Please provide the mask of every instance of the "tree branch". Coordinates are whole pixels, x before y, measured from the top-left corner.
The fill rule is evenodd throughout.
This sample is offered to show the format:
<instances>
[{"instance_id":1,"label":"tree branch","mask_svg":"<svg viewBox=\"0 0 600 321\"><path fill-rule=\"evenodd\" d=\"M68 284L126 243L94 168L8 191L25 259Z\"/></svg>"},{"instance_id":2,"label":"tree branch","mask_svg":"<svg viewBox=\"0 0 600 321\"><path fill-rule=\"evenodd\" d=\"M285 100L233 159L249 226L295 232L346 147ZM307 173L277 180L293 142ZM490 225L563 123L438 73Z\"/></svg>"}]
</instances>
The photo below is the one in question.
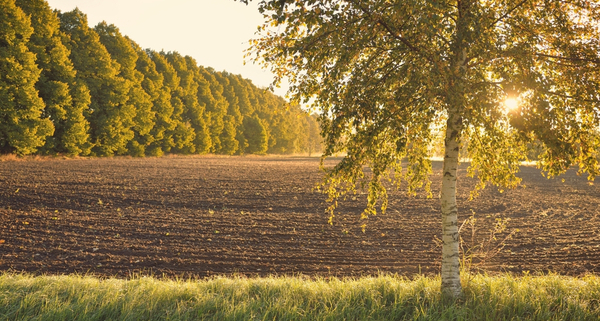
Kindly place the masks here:
<instances>
[{"instance_id":1,"label":"tree branch","mask_svg":"<svg viewBox=\"0 0 600 321\"><path fill-rule=\"evenodd\" d=\"M521 6L526 2L529 0L522 0L521 2L501 16L492 23L489 26L486 30L493 27L496 24L506 18L515 10Z\"/></svg>"},{"instance_id":2,"label":"tree branch","mask_svg":"<svg viewBox=\"0 0 600 321\"><path fill-rule=\"evenodd\" d=\"M548 90L544 90L545 93L548 94L557 96L578 101L589 102L596 103L600 103L600 99L587 99L569 95L561 93L555 92Z\"/></svg>"},{"instance_id":3,"label":"tree branch","mask_svg":"<svg viewBox=\"0 0 600 321\"><path fill-rule=\"evenodd\" d=\"M555 59L572 61L579 62L586 62L591 63L600 64L600 59L591 59L576 57L567 57L561 56L551 55L540 53L534 53L534 55L542 57L551 58Z\"/></svg>"},{"instance_id":4,"label":"tree branch","mask_svg":"<svg viewBox=\"0 0 600 321\"><path fill-rule=\"evenodd\" d=\"M360 5L360 1L353 1L356 6L365 14L368 16L374 21L381 25L390 35L401 42L406 46L412 51L417 53L421 55L432 63L436 64L433 58L424 53L424 52L415 46L405 38L400 35L393 30L385 21L379 17L374 17L374 15L365 8Z\"/></svg>"}]
</instances>

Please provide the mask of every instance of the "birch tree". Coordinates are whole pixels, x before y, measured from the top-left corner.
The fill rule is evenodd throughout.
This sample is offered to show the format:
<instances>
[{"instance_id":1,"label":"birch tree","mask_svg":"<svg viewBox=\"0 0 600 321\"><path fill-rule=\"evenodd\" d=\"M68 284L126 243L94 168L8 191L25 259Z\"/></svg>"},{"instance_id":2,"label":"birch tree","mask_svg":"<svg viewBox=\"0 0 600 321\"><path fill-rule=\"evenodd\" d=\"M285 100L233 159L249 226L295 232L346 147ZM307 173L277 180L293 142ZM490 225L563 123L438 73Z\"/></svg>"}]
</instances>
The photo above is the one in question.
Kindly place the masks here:
<instances>
[{"instance_id":1,"label":"birch tree","mask_svg":"<svg viewBox=\"0 0 600 321\"><path fill-rule=\"evenodd\" d=\"M551 1L547 0L447 0L436 1L341 0L259 0L259 9L266 21L253 42L248 54L275 74L274 86L286 77L291 83L288 94L294 102L310 105L319 112L325 147L324 158L344 150L348 155L325 176L331 202L365 183L369 191L364 217L386 209L388 196L381 180L389 174L396 186L405 181L409 195L421 189L431 196L429 176L432 170L428 157L434 131L445 128L445 148L440 200L441 204L442 241L441 292L450 297L460 297L458 214L456 200L458 156L461 138L469 141L469 174L480 178L473 195L489 183L504 188L517 186L519 179L515 176L520 161L524 160L528 143L538 141L544 147L538 165L551 176L559 174L574 164L591 179L598 174L598 125L600 121L600 31L600 2L580 0ZM363 169L366 164L373 173L368 175Z\"/></svg>"}]
</instances>

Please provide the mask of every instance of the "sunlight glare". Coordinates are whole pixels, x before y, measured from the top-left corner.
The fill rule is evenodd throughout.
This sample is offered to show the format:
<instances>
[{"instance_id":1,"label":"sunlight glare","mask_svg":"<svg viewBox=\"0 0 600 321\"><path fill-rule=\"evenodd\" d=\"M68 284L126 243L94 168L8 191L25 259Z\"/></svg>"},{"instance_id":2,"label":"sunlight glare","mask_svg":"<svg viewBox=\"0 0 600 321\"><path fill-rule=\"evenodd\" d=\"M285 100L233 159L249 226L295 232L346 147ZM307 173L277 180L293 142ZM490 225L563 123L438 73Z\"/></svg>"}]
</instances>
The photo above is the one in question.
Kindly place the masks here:
<instances>
[{"instance_id":1,"label":"sunlight glare","mask_svg":"<svg viewBox=\"0 0 600 321\"><path fill-rule=\"evenodd\" d=\"M515 98L507 98L504 102L505 107L507 111L511 111L517 109L518 105L518 100Z\"/></svg>"}]
</instances>

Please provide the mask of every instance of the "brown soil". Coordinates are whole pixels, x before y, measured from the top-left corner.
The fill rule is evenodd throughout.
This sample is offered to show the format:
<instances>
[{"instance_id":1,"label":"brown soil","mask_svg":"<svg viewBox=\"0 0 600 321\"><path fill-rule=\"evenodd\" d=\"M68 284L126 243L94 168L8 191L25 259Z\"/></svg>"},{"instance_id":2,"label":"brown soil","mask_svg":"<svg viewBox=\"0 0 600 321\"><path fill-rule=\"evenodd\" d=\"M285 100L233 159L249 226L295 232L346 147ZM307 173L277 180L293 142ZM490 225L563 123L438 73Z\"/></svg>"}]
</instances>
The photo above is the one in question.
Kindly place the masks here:
<instances>
[{"instance_id":1,"label":"brown soil","mask_svg":"<svg viewBox=\"0 0 600 321\"><path fill-rule=\"evenodd\" d=\"M332 226L327 224L325 196L312 189L322 177L316 158L242 157L166 157L158 158L55 159L0 162L0 270L55 274L79 272L105 276L127 277L133 274L153 274L159 276L204 277L218 274L356 276L390 272L408 276L418 273L439 273L441 251L435 240L440 235L439 200L422 197L411 198L397 191L391 192L388 213L368 218L366 232L361 232L360 212L365 203L365 194L342 204ZM600 272L600 189L570 171L561 179L547 180L535 167L523 167L521 174L525 187L499 193L494 187L486 189L476 201L467 201L469 190L475 182L461 174L458 201L461 221L475 213L477 220L474 242L469 226L462 227L465 249L490 239L490 232L497 219L510 218L507 229L487 244L488 259L475 258L473 266L488 271L550 271L572 275ZM441 163L434 161L433 194L438 195ZM493 257L494 249L503 242L505 248ZM503 241L510 231L516 232L513 237Z\"/></svg>"}]
</instances>

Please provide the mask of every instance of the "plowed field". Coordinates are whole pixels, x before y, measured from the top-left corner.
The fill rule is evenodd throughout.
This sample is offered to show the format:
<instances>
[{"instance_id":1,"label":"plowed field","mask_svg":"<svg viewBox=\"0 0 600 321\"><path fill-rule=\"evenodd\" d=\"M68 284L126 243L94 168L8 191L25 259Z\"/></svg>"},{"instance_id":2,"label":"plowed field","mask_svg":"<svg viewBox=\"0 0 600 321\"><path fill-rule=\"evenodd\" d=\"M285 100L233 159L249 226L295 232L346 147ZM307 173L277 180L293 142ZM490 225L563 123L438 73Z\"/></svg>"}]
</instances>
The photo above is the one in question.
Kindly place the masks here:
<instances>
[{"instance_id":1,"label":"plowed field","mask_svg":"<svg viewBox=\"0 0 600 321\"><path fill-rule=\"evenodd\" d=\"M441 250L435 240L440 234L439 200L418 196L412 199L401 192L391 192L388 212L384 215L370 216L364 234L359 227L366 222L359 219L365 200L364 193L343 203L332 225L327 224L325 196L312 189L322 178L318 158L240 157L165 157L141 159L132 158L13 160L0 162L0 270L25 271L34 273L61 274L77 272L106 276L126 277L135 274L153 274L157 276L204 277L218 274L356 276L389 272L407 275L439 272ZM463 166L459 183L459 215L461 222L474 214L477 219L474 234L468 224L463 226L464 248L473 252L482 244L487 258L474 257L473 267L489 271L552 271L563 274L600 273L600 183L592 185L572 171L557 179L549 180L541 176L537 168L524 166L520 175L526 187L500 193L494 188L486 188L475 201L466 201L474 179L466 178ZM508 219L505 230L492 239L489 234L498 219ZM441 163L434 161L433 194L438 195ZM334 159L327 162L328 167L336 163Z\"/></svg>"}]
</instances>

